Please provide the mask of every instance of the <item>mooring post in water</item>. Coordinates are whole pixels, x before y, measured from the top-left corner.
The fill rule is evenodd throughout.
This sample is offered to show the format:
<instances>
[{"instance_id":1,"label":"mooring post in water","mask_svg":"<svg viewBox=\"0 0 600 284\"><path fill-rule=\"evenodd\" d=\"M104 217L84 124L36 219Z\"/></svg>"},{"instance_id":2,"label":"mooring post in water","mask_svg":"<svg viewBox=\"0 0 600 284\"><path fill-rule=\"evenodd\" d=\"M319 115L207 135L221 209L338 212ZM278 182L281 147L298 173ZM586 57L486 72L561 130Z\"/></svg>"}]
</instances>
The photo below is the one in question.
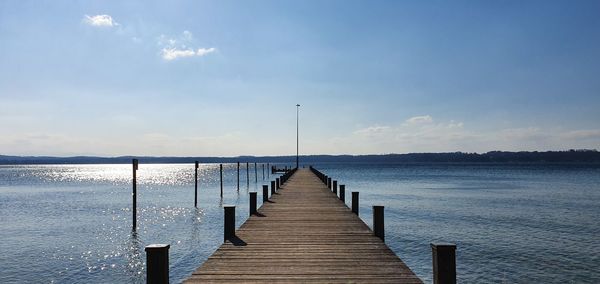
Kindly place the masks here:
<instances>
[{"instance_id":1,"label":"mooring post in water","mask_svg":"<svg viewBox=\"0 0 600 284\"><path fill-rule=\"evenodd\" d=\"M235 235L235 206L231 205L225 205L223 206L224 210L224 241L225 241L234 237Z\"/></svg>"},{"instance_id":2,"label":"mooring post in water","mask_svg":"<svg viewBox=\"0 0 600 284\"><path fill-rule=\"evenodd\" d=\"M340 185L339 191L340 189L339 198L340 200L345 203L345 185Z\"/></svg>"},{"instance_id":3,"label":"mooring post in water","mask_svg":"<svg viewBox=\"0 0 600 284\"><path fill-rule=\"evenodd\" d=\"M220 164L220 196L223 197L223 164Z\"/></svg>"},{"instance_id":4,"label":"mooring post in water","mask_svg":"<svg viewBox=\"0 0 600 284\"><path fill-rule=\"evenodd\" d=\"M333 193L337 195L337 190L338 192L337 188L337 184L338 184L337 180L336 180L332 181L332 183Z\"/></svg>"},{"instance_id":5,"label":"mooring post in water","mask_svg":"<svg viewBox=\"0 0 600 284\"><path fill-rule=\"evenodd\" d=\"M271 181L271 195L272 195L274 194L276 190L275 185L276 182L275 181Z\"/></svg>"},{"instance_id":6,"label":"mooring post in water","mask_svg":"<svg viewBox=\"0 0 600 284\"><path fill-rule=\"evenodd\" d=\"M258 181L257 170L257 164L255 161L254 165L255 173L255 183L259 182Z\"/></svg>"},{"instance_id":7,"label":"mooring post in water","mask_svg":"<svg viewBox=\"0 0 600 284\"><path fill-rule=\"evenodd\" d=\"M352 212L356 214L357 215L359 215L359 192L352 192Z\"/></svg>"},{"instance_id":8,"label":"mooring post in water","mask_svg":"<svg viewBox=\"0 0 600 284\"><path fill-rule=\"evenodd\" d=\"M266 179L265 178L265 165L263 162L262 167L262 180Z\"/></svg>"},{"instance_id":9,"label":"mooring post in water","mask_svg":"<svg viewBox=\"0 0 600 284\"><path fill-rule=\"evenodd\" d=\"M455 244L443 243L431 243L432 252L433 272L433 284L456 284L456 255L455 257L456 246Z\"/></svg>"},{"instance_id":10,"label":"mooring post in water","mask_svg":"<svg viewBox=\"0 0 600 284\"><path fill-rule=\"evenodd\" d=\"M246 168L247 174L246 172L247 180L247 186L249 186L249 164L250 163L246 162Z\"/></svg>"},{"instance_id":11,"label":"mooring post in water","mask_svg":"<svg viewBox=\"0 0 600 284\"><path fill-rule=\"evenodd\" d=\"M237 162L237 189L239 192L240 184L240 162Z\"/></svg>"},{"instance_id":12,"label":"mooring post in water","mask_svg":"<svg viewBox=\"0 0 600 284\"><path fill-rule=\"evenodd\" d=\"M268 190L268 185L263 185L263 197L262 201L263 199L263 204L267 202L268 200L269 195Z\"/></svg>"},{"instance_id":13,"label":"mooring post in water","mask_svg":"<svg viewBox=\"0 0 600 284\"><path fill-rule=\"evenodd\" d=\"M195 161L195 197L194 206L197 207L197 203L198 181L198 174L199 162L197 161Z\"/></svg>"},{"instance_id":14,"label":"mooring post in water","mask_svg":"<svg viewBox=\"0 0 600 284\"><path fill-rule=\"evenodd\" d=\"M267 163L267 177L269 180L270 176L270 163Z\"/></svg>"},{"instance_id":15,"label":"mooring post in water","mask_svg":"<svg viewBox=\"0 0 600 284\"><path fill-rule=\"evenodd\" d=\"M257 192L250 192L249 205L249 215L251 216L257 212Z\"/></svg>"},{"instance_id":16,"label":"mooring post in water","mask_svg":"<svg viewBox=\"0 0 600 284\"><path fill-rule=\"evenodd\" d=\"M384 220L384 206L380 206L376 205L377 206L373 206L373 229L374 235L378 237L383 241L385 241Z\"/></svg>"},{"instance_id":17,"label":"mooring post in water","mask_svg":"<svg viewBox=\"0 0 600 284\"><path fill-rule=\"evenodd\" d=\"M147 276L146 283L151 284L158 284L169 283L169 251L170 245L166 244L152 244L145 247L146 257L146 264Z\"/></svg>"},{"instance_id":18,"label":"mooring post in water","mask_svg":"<svg viewBox=\"0 0 600 284\"><path fill-rule=\"evenodd\" d=\"M133 176L132 187L132 217L133 223L132 227L133 231L135 231L137 227L137 219L136 215L137 207L137 182L136 173L138 169L138 159L132 159Z\"/></svg>"}]
</instances>

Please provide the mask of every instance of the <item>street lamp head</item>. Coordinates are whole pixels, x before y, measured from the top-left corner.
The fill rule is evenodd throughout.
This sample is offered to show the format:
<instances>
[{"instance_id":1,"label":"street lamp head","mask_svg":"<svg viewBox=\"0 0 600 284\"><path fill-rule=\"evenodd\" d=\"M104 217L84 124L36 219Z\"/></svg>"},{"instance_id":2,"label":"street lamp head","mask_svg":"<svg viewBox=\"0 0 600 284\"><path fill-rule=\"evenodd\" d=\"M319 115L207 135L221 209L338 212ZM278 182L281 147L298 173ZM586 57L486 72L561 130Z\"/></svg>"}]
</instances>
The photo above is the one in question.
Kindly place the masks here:
<instances>
[{"instance_id":1,"label":"street lamp head","mask_svg":"<svg viewBox=\"0 0 600 284\"><path fill-rule=\"evenodd\" d=\"M298 107L301 105L299 104L295 105Z\"/></svg>"}]
</instances>

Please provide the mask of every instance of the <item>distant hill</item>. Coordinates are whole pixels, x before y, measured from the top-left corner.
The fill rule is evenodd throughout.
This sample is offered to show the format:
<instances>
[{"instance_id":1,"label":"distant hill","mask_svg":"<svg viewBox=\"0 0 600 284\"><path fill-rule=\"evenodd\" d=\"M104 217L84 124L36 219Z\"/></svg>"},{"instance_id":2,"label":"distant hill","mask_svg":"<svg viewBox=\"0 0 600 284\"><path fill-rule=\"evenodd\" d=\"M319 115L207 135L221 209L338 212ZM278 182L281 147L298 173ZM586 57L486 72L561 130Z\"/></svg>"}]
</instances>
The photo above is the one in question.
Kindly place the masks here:
<instances>
[{"instance_id":1,"label":"distant hill","mask_svg":"<svg viewBox=\"0 0 600 284\"><path fill-rule=\"evenodd\" d=\"M530 152L523 151L519 152L493 151L481 154L457 152L445 153L420 153L398 154L366 155L313 155L301 156L301 164L318 163L451 163L455 162L492 163L600 163L600 153L596 150L570 150L566 151L550 151L540 152L536 151ZM137 157L131 156L109 157L78 156L72 157L28 156L12 156L0 155L0 164L111 164L130 163L132 158L138 158L141 163L192 163L197 160L203 163L231 163L235 162L280 163L295 163L295 156L251 156L229 157L149 157L143 156Z\"/></svg>"}]
</instances>

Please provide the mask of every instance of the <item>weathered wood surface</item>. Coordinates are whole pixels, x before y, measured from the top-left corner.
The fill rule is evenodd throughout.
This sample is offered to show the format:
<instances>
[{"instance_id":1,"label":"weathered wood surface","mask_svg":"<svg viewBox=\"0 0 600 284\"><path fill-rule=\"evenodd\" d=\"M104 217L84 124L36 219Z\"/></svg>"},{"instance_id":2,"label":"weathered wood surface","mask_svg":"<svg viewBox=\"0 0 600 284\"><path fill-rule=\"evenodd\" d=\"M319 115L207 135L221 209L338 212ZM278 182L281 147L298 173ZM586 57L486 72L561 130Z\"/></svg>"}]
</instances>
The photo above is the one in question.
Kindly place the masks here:
<instances>
[{"instance_id":1,"label":"weathered wood surface","mask_svg":"<svg viewBox=\"0 0 600 284\"><path fill-rule=\"evenodd\" d=\"M308 169L300 169L289 179L287 183L260 208L257 215L250 217L236 232L237 240L225 242L202 266L198 268L185 283L220 283L234 282L251 283L294 283L423 283L379 238L374 236L370 228L342 202Z\"/></svg>"}]
</instances>

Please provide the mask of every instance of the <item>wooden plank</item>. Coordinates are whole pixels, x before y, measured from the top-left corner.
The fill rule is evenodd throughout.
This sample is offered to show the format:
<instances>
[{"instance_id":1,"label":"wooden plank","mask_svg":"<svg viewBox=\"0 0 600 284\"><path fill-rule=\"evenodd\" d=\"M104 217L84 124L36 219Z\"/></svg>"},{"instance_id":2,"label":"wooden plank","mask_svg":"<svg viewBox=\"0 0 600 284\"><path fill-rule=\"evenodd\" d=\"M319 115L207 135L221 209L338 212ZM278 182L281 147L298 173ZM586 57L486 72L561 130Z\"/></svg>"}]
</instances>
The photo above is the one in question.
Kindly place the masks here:
<instances>
[{"instance_id":1,"label":"wooden plank","mask_svg":"<svg viewBox=\"0 0 600 284\"><path fill-rule=\"evenodd\" d=\"M313 173L306 169L300 169L258 210L258 214L250 217L236 232L236 236L244 243L225 241L185 282L220 283L236 282L253 283L396 283L423 283L379 238L374 236L372 230L326 187Z\"/></svg>"}]
</instances>

